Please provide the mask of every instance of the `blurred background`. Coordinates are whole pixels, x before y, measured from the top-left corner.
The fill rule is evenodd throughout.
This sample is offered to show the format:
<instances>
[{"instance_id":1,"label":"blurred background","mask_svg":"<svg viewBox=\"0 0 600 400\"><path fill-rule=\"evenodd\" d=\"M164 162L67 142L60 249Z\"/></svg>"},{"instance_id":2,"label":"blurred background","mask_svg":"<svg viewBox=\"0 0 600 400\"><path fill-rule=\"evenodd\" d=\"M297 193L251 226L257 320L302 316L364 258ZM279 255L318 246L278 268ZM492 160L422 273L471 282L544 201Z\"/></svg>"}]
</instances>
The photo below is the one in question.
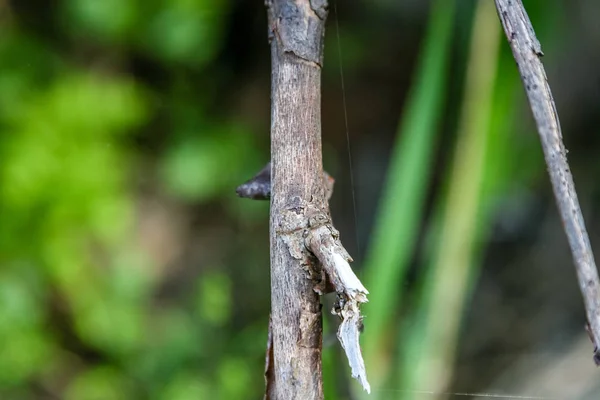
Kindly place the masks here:
<instances>
[{"instance_id":1,"label":"blurred background","mask_svg":"<svg viewBox=\"0 0 600 400\"><path fill-rule=\"evenodd\" d=\"M150 399L261 399L269 304L268 203L236 198L234 188L255 174L269 160L270 66L266 14L263 1L233 0L0 0L0 399L14 400L45 399L87 400ZM323 72L323 140L325 169L337 179L330 209L357 273L371 293L362 342L374 399L534 398L599 399L600 388L574 268L554 200L535 129L516 68L491 0L407 0L351 1L331 0ZM600 3L594 0L559 0L551 2L524 1L545 51L544 60L562 124L565 142L593 248L600 254L600 24ZM335 338L336 321L327 315L324 347L326 399L364 399Z\"/></svg>"}]
</instances>

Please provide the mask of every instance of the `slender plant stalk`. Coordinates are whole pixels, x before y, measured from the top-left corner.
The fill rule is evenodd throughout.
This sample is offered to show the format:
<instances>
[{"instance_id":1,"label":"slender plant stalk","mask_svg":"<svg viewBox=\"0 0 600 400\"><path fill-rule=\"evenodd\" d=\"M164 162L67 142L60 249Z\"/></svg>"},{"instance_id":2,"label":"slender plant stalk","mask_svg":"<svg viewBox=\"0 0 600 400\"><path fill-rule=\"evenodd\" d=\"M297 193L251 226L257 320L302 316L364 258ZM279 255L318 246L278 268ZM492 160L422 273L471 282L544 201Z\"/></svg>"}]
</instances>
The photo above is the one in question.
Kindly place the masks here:
<instances>
[{"instance_id":1,"label":"slender plant stalk","mask_svg":"<svg viewBox=\"0 0 600 400\"><path fill-rule=\"evenodd\" d=\"M593 254L566 155L557 111L543 65L540 58L543 54L541 47L521 0L495 0L496 7L519 70L521 77L537 127L556 200L573 257L580 287L583 297L592 341L594 345L594 361L600 366L600 282Z\"/></svg>"},{"instance_id":2,"label":"slender plant stalk","mask_svg":"<svg viewBox=\"0 0 600 400\"><path fill-rule=\"evenodd\" d=\"M391 337L388 329L395 322L390 317L390 310L398 310L402 294L404 274L414 248L416 232L422 218L424 197L428 185L432 157L435 147L435 135L440 117L446 85L449 46L451 42L455 0L436 0L432 7L430 19L421 57L416 69L415 85L411 90L398 130L398 138L393 150L388 174L365 265L365 282L371 292L370 301L371 307L366 308L366 322L368 326L365 337L364 354L371 382L377 387L386 379L390 365L391 345L386 339Z\"/></svg>"}]
</instances>

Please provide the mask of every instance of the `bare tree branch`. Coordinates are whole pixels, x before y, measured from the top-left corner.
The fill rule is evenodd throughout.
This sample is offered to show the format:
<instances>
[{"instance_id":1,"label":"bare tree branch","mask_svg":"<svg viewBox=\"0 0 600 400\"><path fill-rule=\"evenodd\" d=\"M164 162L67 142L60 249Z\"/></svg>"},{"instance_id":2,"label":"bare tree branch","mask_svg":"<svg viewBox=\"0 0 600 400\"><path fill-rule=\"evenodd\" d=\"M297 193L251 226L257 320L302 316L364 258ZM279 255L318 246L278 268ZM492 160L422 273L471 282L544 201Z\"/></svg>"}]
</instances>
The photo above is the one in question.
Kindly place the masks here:
<instances>
[{"instance_id":1,"label":"bare tree branch","mask_svg":"<svg viewBox=\"0 0 600 400\"><path fill-rule=\"evenodd\" d=\"M540 59L543 54L541 47L521 0L495 0L497 10L520 73L537 127L555 196L572 253L580 287L584 300L591 338L594 344L594 361L600 366L600 284L592 250L567 160L565 147L563 143L560 125L556 108L544 68Z\"/></svg>"},{"instance_id":2,"label":"bare tree branch","mask_svg":"<svg viewBox=\"0 0 600 400\"><path fill-rule=\"evenodd\" d=\"M273 371L269 394L273 400L318 400L323 398L321 354L322 350L322 316L319 296L314 290L316 280L320 277L315 259L305 247L302 232L309 227L306 211L310 208L326 209L323 181L321 138L321 73L323 42L327 12L325 1L311 0L267 0L267 5L272 58L271 119L271 201L270 224L271 259L271 303Z\"/></svg>"},{"instance_id":3,"label":"bare tree branch","mask_svg":"<svg viewBox=\"0 0 600 400\"><path fill-rule=\"evenodd\" d=\"M332 194L334 181L322 168L321 129L321 74L323 43L327 5L326 0L267 0L272 61L271 160L257 175L236 189L238 196L259 200L271 199L270 228L271 256L271 312L265 364L266 400L311 399L323 399L321 356L322 348L322 319L319 295L335 291L338 297L334 311L342 320L338 332L338 337L348 357L353 375L370 392L359 342L362 321L359 306L366 301L367 291L349 266L351 258L339 241L339 233L332 225L328 202Z\"/></svg>"}]
</instances>

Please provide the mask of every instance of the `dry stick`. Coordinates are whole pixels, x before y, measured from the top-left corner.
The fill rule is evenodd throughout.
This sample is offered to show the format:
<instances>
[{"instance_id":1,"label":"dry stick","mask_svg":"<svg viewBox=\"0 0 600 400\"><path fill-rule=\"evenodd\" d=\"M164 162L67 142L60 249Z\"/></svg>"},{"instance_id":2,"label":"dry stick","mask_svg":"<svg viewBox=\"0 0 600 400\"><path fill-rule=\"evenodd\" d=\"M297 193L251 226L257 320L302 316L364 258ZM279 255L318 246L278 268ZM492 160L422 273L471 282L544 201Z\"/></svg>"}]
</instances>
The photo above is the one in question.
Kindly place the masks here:
<instances>
[{"instance_id":1,"label":"dry stick","mask_svg":"<svg viewBox=\"0 0 600 400\"><path fill-rule=\"evenodd\" d=\"M353 374L369 390L358 340L362 319L359 312L359 305L366 301L367 291L353 273L348 264L351 259L339 241L339 236L331 222L327 198L331 193L326 187L333 181L324 176L322 165L321 130L321 72L327 4L326 0L267 0L272 60L271 169L271 202L270 225L271 255L271 301L272 375L267 367L267 381L271 375L272 382L267 382L267 397L278 400L307 399L323 399L322 378L322 319L319 295L326 291L328 281L333 285L338 296L338 306L335 312L343 319L338 335L350 360Z\"/></svg>"},{"instance_id":2,"label":"dry stick","mask_svg":"<svg viewBox=\"0 0 600 400\"><path fill-rule=\"evenodd\" d=\"M271 104L271 194L270 227L271 271L271 314L273 370L268 396L273 400L303 399L323 399L322 374L322 316L319 295L313 290L314 282L306 277L316 276L316 264L303 245L302 231L309 225L305 214L307 207L325 208L322 180L321 115L321 71L326 12L325 5L313 9L309 0L267 0L267 6L272 59Z\"/></svg>"},{"instance_id":3,"label":"dry stick","mask_svg":"<svg viewBox=\"0 0 600 400\"><path fill-rule=\"evenodd\" d=\"M555 196L572 253L581 291L583 295L591 338L594 344L594 361L600 365L600 292L600 284L592 250L567 160L558 116L545 71L540 59L543 54L541 47L521 0L495 0L497 10L518 67L536 123Z\"/></svg>"},{"instance_id":4,"label":"dry stick","mask_svg":"<svg viewBox=\"0 0 600 400\"><path fill-rule=\"evenodd\" d=\"M267 0L272 61L271 162L249 181L237 188L238 195L258 200L271 198L270 229L271 255L271 312L265 370L266 390L265 399L287 400L292 399L323 399L321 358L322 346L322 319L319 295L332 291L338 293L334 311L341 319L338 337L348 357L353 374L366 390L370 391L359 343L359 335L362 328L360 304L366 302L367 291L354 274L349 265L351 258L341 244L338 231L333 227L329 211L328 201L332 193L334 180L322 170L320 89L324 31L327 14L327 0Z\"/></svg>"}]
</instances>

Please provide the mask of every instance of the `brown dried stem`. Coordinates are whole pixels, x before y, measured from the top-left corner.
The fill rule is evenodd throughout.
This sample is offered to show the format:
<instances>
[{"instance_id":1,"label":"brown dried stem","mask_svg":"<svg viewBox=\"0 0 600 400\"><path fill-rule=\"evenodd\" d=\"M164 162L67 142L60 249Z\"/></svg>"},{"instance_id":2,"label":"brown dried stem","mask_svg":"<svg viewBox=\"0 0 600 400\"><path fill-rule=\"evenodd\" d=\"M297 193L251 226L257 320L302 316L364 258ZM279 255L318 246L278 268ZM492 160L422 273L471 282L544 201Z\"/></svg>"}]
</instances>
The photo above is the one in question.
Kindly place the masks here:
<instances>
[{"instance_id":1,"label":"brown dried stem","mask_svg":"<svg viewBox=\"0 0 600 400\"><path fill-rule=\"evenodd\" d=\"M537 127L556 200L572 253L580 287L583 296L589 327L590 335L594 344L594 361L600 366L600 284L592 250L567 160L565 147L563 143L561 130L555 104L541 59L543 52L521 0L495 0L497 10L518 67L521 77Z\"/></svg>"}]
</instances>

